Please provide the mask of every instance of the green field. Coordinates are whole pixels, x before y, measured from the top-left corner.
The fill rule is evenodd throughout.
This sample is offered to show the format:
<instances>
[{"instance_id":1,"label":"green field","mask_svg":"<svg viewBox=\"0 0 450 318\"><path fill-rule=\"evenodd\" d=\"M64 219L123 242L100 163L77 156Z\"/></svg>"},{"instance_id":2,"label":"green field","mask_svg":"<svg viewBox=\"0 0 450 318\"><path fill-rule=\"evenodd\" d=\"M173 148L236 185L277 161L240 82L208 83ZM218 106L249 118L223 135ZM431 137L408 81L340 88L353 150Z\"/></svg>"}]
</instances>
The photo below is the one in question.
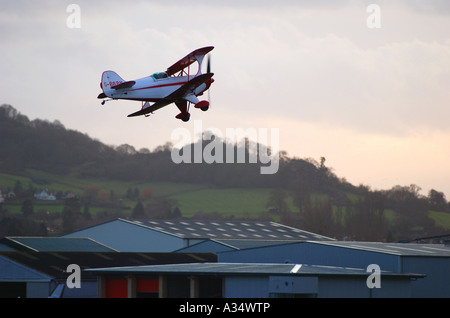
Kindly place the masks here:
<instances>
[{"instance_id":1,"label":"green field","mask_svg":"<svg viewBox=\"0 0 450 318\"><path fill-rule=\"evenodd\" d=\"M251 189L243 188L222 189L200 184L186 184L163 182L124 182L112 180L81 178L72 175L60 176L33 170L28 170L20 176L0 173L0 189L13 189L17 181L21 183L23 188L33 187L37 189L48 189L54 192L60 192L70 191L79 195L83 193L84 188L90 185L96 185L106 191L115 193L116 197L124 197L129 189L136 189L140 190L151 187L153 191L153 198L161 197L176 200L183 217L191 217L200 211L206 214L214 213L224 217L247 218L255 219L268 212L267 204L272 189L261 189L255 188ZM42 201L34 200L34 211L43 210L51 212L61 212L63 208L63 201ZM429 217L446 230L450 229L450 213L435 211L429 211ZM121 203L125 211L131 211L136 204L133 200L123 199ZM8 204L7 209L13 213L21 213L21 201L13 204ZM396 219L396 212L387 208L385 215L390 223ZM290 211L297 212L298 208L294 205L292 197L288 196L286 200ZM91 207L89 211L93 214L105 210L105 207ZM324 199L327 195L315 194L312 199ZM278 221L279 215L269 214L274 221Z\"/></svg>"},{"instance_id":2,"label":"green field","mask_svg":"<svg viewBox=\"0 0 450 318\"><path fill-rule=\"evenodd\" d=\"M429 217L434 220L436 224L442 227L447 230L450 230L450 215L449 213L433 211L430 211L429 213Z\"/></svg>"},{"instance_id":3,"label":"green field","mask_svg":"<svg viewBox=\"0 0 450 318\"><path fill-rule=\"evenodd\" d=\"M269 189L204 189L195 191L187 191L183 193L170 195L170 197L178 201L180 210L182 211L183 216L190 217L194 214L199 211L212 213L216 212L226 217L235 216L246 216L250 218L256 218L262 213L268 211L266 206L270 191Z\"/></svg>"},{"instance_id":4,"label":"green field","mask_svg":"<svg viewBox=\"0 0 450 318\"><path fill-rule=\"evenodd\" d=\"M271 189L219 189L200 184L185 184L162 182L153 183L131 182L123 182L111 180L87 179L81 179L71 176L58 176L38 171L29 170L21 176L17 176L0 173L0 187L4 189L8 188L13 189L17 181L21 182L23 188L31 186L38 189L46 188L54 192L63 191L71 191L79 195L83 193L85 186L96 185L107 191L112 191L119 197L124 196L129 188L141 190L149 187L153 188L153 197L162 197L176 200L183 216L190 217L200 211L206 213L218 213L223 216L228 217L232 216L239 217L243 216L252 218L256 218L260 214L268 211L266 205ZM52 212L62 211L62 202L49 203L48 201L40 201L34 200L35 210L42 209ZM134 207L137 202L124 199L121 204L130 208ZM18 204L7 207L13 213L20 213L21 206ZM96 210L103 210L94 208L89 211L95 214Z\"/></svg>"}]
</instances>

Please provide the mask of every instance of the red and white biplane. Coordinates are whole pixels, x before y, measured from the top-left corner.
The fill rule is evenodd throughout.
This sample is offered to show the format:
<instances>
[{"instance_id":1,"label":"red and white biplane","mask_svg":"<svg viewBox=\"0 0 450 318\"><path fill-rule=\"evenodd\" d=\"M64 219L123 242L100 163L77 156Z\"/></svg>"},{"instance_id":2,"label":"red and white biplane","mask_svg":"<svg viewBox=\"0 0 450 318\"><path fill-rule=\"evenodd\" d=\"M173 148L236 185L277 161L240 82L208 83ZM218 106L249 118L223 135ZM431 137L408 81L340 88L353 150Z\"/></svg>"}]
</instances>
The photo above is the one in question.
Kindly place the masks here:
<instances>
[{"instance_id":1,"label":"red and white biplane","mask_svg":"<svg viewBox=\"0 0 450 318\"><path fill-rule=\"evenodd\" d=\"M98 97L99 99L118 100L118 99L142 101L142 109L127 116L131 117L143 115L147 116L157 110L172 103L176 104L181 113L175 117L187 122L190 118L189 107L191 103L196 107L204 111L208 110L210 103L206 100L199 101L198 96L202 95L210 86L214 82L213 75L210 71L210 62L208 58L207 70L206 73L202 73L201 68L205 55L211 51L214 47L211 46L198 49L192 52L168 68L163 72L157 72L147 77L130 81L125 81L116 73L112 71L107 71L103 72L100 85L103 91ZM198 70L196 74L190 74L190 65L197 61L198 63ZM103 100L102 105L107 101ZM149 102L153 102L152 106Z\"/></svg>"}]
</instances>

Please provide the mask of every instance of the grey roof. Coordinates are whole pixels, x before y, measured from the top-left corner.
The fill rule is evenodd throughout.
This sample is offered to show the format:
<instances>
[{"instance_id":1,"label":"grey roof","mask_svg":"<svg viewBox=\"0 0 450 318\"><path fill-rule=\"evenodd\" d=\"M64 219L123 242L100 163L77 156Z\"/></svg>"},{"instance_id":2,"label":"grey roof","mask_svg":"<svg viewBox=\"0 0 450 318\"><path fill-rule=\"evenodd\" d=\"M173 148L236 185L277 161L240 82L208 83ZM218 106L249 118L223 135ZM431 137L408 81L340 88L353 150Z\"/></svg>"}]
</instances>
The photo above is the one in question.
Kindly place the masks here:
<instances>
[{"instance_id":1,"label":"grey roof","mask_svg":"<svg viewBox=\"0 0 450 318\"><path fill-rule=\"evenodd\" d=\"M370 242L357 242L345 241L321 242L313 241L309 243L326 245L338 247L355 249L374 252L404 256L450 257L450 247L443 244L426 244L404 243L392 243Z\"/></svg>"},{"instance_id":2,"label":"grey roof","mask_svg":"<svg viewBox=\"0 0 450 318\"><path fill-rule=\"evenodd\" d=\"M52 252L117 252L117 251L90 238L76 238L54 237L4 237L0 242L1 243L14 249L23 251L27 250L29 251Z\"/></svg>"},{"instance_id":3,"label":"grey roof","mask_svg":"<svg viewBox=\"0 0 450 318\"><path fill-rule=\"evenodd\" d=\"M239 250L251 248L265 247L283 244L294 243L290 241L287 242L278 240L247 240L229 239L231 240L217 239L214 240L210 239L206 239L202 241L182 248L175 252L185 252L198 251L202 249L204 245L211 244L216 244L226 249L233 250ZM219 248L215 251L220 250ZM299 242L298 240L294 242Z\"/></svg>"},{"instance_id":4,"label":"grey roof","mask_svg":"<svg viewBox=\"0 0 450 318\"><path fill-rule=\"evenodd\" d=\"M184 238L189 239L240 240L293 241L319 240L324 241L332 241L333 239L328 237L287 226L274 222L252 221L226 221L196 220L123 220L125 221Z\"/></svg>"},{"instance_id":5,"label":"grey roof","mask_svg":"<svg viewBox=\"0 0 450 318\"><path fill-rule=\"evenodd\" d=\"M155 265L162 264L181 264L197 262L214 262L218 259L214 254L206 253L145 253L111 252L46 252L24 251L15 251L13 252L0 252L0 277L8 277L8 273L3 273L6 266L2 268L2 263L7 264L13 263L22 266L30 271L35 271L59 279L67 278L70 272L66 272L68 264L75 264L79 265L81 269L110 267L133 266ZM87 275L93 275L92 273L82 272L82 276Z\"/></svg>"},{"instance_id":6,"label":"grey roof","mask_svg":"<svg viewBox=\"0 0 450 318\"><path fill-rule=\"evenodd\" d=\"M107 274L174 274L219 275L362 275L367 276L370 274L364 269L314 265L298 264L280 264L258 263L191 263L189 264L175 264L161 265L139 266L89 269L85 271ZM400 276L406 276L425 277L421 274L403 273L397 273L381 271L381 275Z\"/></svg>"}]
</instances>

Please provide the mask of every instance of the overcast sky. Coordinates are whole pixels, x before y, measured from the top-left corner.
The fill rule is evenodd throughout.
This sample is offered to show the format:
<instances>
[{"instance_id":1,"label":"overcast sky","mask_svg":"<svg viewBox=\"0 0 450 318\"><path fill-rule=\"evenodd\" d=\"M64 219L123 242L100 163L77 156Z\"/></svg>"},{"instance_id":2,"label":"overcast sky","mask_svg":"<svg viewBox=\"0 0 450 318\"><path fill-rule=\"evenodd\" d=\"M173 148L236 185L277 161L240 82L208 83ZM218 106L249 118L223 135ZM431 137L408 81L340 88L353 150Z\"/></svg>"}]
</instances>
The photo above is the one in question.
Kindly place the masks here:
<instances>
[{"instance_id":1,"label":"overcast sky","mask_svg":"<svg viewBox=\"0 0 450 318\"><path fill-rule=\"evenodd\" d=\"M419 185L425 195L431 189L442 191L450 198L450 0L393 0L387 1L337 0L231 1L62 1L58 0L22 1L0 0L0 104L9 104L31 119L59 120L66 128L77 130L110 145L130 144L137 149L146 148L151 150L172 140L170 135L177 127L186 127L195 137L194 124L200 119L203 129L250 128L279 129L279 147L293 157L318 159L322 156L338 177L345 178L354 185L364 184L374 189L389 189L395 185ZM102 107L96 97L101 91L99 85L102 71L114 70L126 80L140 78L163 70L194 49L213 44L212 67L216 80L211 89L212 108L207 112L191 109L191 122L184 123L174 117L180 112L173 104L148 117L126 118L128 114L140 109L140 102L112 101ZM72 2L80 7L80 28L69 28L74 12L66 10ZM379 20L373 20L375 12L366 9L373 3L380 7ZM368 28L367 20L379 22L381 28Z\"/></svg>"}]
</instances>

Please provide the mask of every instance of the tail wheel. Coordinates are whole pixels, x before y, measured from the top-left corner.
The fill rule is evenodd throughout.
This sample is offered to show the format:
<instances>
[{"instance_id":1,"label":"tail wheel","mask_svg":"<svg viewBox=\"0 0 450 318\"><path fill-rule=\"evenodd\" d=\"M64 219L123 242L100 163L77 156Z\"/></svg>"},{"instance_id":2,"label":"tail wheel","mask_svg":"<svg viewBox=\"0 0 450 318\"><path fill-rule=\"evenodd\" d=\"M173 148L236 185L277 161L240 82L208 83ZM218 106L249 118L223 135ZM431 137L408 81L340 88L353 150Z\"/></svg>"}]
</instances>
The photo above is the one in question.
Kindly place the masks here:
<instances>
[{"instance_id":1,"label":"tail wheel","mask_svg":"<svg viewBox=\"0 0 450 318\"><path fill-rule=\"evenodd\" d=\"M185 115L181 118L183 122L188 122L190 118L190 114L187 114Z\"/></svg>"}]
</instances>

